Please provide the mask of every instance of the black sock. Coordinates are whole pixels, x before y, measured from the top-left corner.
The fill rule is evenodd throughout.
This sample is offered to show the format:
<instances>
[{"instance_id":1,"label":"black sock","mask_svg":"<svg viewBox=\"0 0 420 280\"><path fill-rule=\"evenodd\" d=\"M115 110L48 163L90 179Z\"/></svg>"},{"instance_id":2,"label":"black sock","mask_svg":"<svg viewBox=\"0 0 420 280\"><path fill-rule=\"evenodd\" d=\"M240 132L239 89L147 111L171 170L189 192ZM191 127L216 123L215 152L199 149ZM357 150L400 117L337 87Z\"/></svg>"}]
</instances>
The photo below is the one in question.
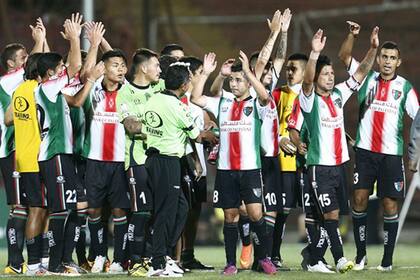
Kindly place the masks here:
<instances>
[{"instance_id":1,"label":"black sock","mask_svg":"<svg viewBox=\"0 0 420 280\"><path fill-rule=\"evenodd\" d=\"M229 223L225 222L223 230L225 246L225 252L226 256L227 264L231 264L236 265L236 246L238 239L238 224L236 223Z\"/></svg>"},{"instance_id":2,"label":"black sock","mask_svg":"<svg viewBox=\"0 0 420 280\"><path fill-rule=\"evenodd\" d=\"M284 212L282 213L278 213L275 224L273 236L273 243L271 256L273 257L277 257L281 259L280 249L282 242L285 228L285 224L289 213L288 210L284 210Z\"/></svg>"},{"instance_id":3,"label":"black sock","mask_svg":"<svg viewBox=\"0 0 420 280\"><path fill-rule=\"evenodd\" d=\"M130 259L132 263L136 263L140 261L143 256L144 258L145 244L145 239L148 222L151 216L151 212L135 212L131 214L130 223L128 229L128 235L129 247Z\"/></svg>"},{"instance_id":4,"label":"black sock","mask_svg":"<svg viewBox=\"0 0 420 280\"><path fill-rule=\"evenodd\" d=\"M79 218L80 224L80 235L78 240L76 244L76 253L79 265L83 265L82 264L87 262L86 255L86 231L87 223L86 225L87 219L87 209L78 209L77 212Z\"/></svg>"},{"instance_id":5,"label":"black sock","mask_svg":"<svg viewBox=\"0 0 420 280\"><path fill-rule=\"evenodd\" d=\"M343 251L342 242L338 227L339 222L337 221L339 220L325 220L324 225L328 235L328 237L330 241L331 246L331 250L335 263L337 263L339 259L343 257L344 256Z\"/></svg>"},{"instance_id":6,"label":"black sock","mask_svg":"<svg viewBox=\"0 0 420 280\"><path fill-rule=\"evenodd\" d=\"M238 223L238 228L240 236L242 243L243 246L247 246L251 244L250 229L250 220L248 216L246 216L240 215L240 217Z\"/></svg>"},{"instance_id":7,"label":"black sock","mask_svg":"<svg viewBox=\"0 0 420 280\"><path fill-rule=\"evenodd\" d=\"M255 222L251 222L251 229L253 233L252 238L253 236L254 251L255 249L257 260L265 259L268 255L267 238L266 228L266 224L264 218L261 218L261 219Z\"/></svg>"},{"instance_id":8,"label":"black sock","mask_svg":"<svg viewBox=\"0 0 420 280\"><path fill-rule=\"evenodd\" d=\"M22 206L16 206L16 207L13 212L13 224L16 236L16 251L12 254L13 258L10 259L10 263L15 267L19 267L24 261L23 254L23 250L25 241L25 231L28 213L27 212L27 208Z\"/></svg>"},{"instance_id":9,"label":"black sock","mask_svg":"<svg viewBox=\"0 0 420 280\"><path fill-rule=\"evenodd\" d=\"M322 254L322 250L323 242L326 242L325 239L321 239L321 234L320 229L315 220L310 218L306 218L305 221L305 226L306 228L309 247L310 255L310 265L316 265L323 255L320 254Z\"/></svg>"},{"instance_id":10,"label":"black sock","mask_svg":"<svg viewBox=\"0 0 420 280\"><path fill-rule=\"evenodd\" d=\"M126 216L118 217L113 216L114 230L114 262L123 263L126 259L127 231L128 227L127 218Z\"/></svg>"},{"instance_id":11,"label":"black sock","mask_svg":"<svg viewBox=\"0 0 420 280\"><path fill-rule=\"evenodd\" d=\"M90 234L90 247L91 247L94 254L93 259L98 256L102 256L105 257L106 255L106 247L104 238L106 233L104 226L102 222L102 217L100 216L96 218L88 218L88 222Z\"/></svg>"},{"instance_id":12,"label":"black sock","mask_svg":"<svg viewBox=\"0 0 420 280\"><path fill-rule=\"evenodd\" d=\"M331 246L330 240L329 239L328 234L326 230L323 226L319 225L320 238L318 247L320 248L320 256L323 258L329 246Z\"/></svg>"},{"instance_id":13,"label":"black sock","mask_svg":"<svg viewBox=\"0 0 420 280\"><path fill-rule=\"evenodd\" d=\"M396 239L399 223L399 219L398 214L394 214L396 215L392 215L388 216L384 215L384 223L383 227L384 231L384 252L381 264L384 267L391 266L392 264L393 259L393 255Z\"/></svg>"},{"instance_id":14,"label":"black sock","mask_svg":"<svg viewBox=\"0 0 420 280\"><path fill-rule=\"evenodd\" d=\"M26 240L28 259L28 265L37 264L41 263L41 256L43 239L41 234L31 239L27 240Z\"/></svg>"},{"instance_id":15,"label":"black sock","mask_svg":"<svg viewBox=\"0 0 420 280\"><path fill-rule=\"evenodd\" d=\"M181 258L182 262L187 263L185 262L189 262L193 260L194 260L194 249L186 249L181 252Z\"/></svg>"},{"instance_id":16,"label":"black sock","mask_svg":"<svg viewBox=\"0 0 420 280\"><path fill-rule=\"evenodd\" d=\"M57 213L51 213L49 216L49 227L48 231L49 245L49 265L48 269L51 271L55 271L62 262L63 255L64 241L64 231L65 223L68 213L66 212L59 212Z\"/></svg>"},{"instance_id":17,"label":"black sock","mask_svg":"<svg viewBox=\"0 0 420 280\"><path fill-rule=\"evenodd\" d=\"M361 260L366 254L366 244L367 222L367 212L357 212L357 211L353 209L352 212L353 228L354 238L357 250L356 259L356 263L359 263Z\"/></svg>"},{"instance_id":18,"label":"black sock","mask_svg":"<svg viewBox=\"0 0 420 280\"><path fill-rule=\"evenodd\" d=\"M80 222L76 211L72 210L68 218L65 226L64 245L63 258L63 262L68 263L73 261L72 258L73 251L80 236Z\"/></svg>"},{"instance_id":19,"label":"black sock","mask_svg":"<svg viewBox=\"0 0 420 280\"><path fill-rule=\"evenodd\" d=\"M41 253L41 258L49 258L49 236L48 232L46 232L41 234L41 250L40 255Z\"/></svg>"},{"instance_id":20,"label":"black sock","mask_svg":"<svg viewBox=\"0 0 420 280\"><path fill-rule=\"evenodd\" d=\"M15 232L13 224L13 209L10 209L9 212L6 229L7 244L8 250L8 256L7 265L10 265L10 258L13 253L13 250L11 250L11 236L15 236ZM13 233L14 234L9 234L9 233Z\"/></svg>"},{"instance_id":21,"label":"black sock","mask_svg":"<svg viewBox=\"0 0 420 280\"><path fill-rule=\"evenodd\" d=\"M276 218L268 215L265 215L264 218L266 226L266 236L267 240L266 247L268 251L269 256L271 257L272 250L271 249L273 246L273 242L274 230L275 226Z\"/></svg>"}]
</instances>

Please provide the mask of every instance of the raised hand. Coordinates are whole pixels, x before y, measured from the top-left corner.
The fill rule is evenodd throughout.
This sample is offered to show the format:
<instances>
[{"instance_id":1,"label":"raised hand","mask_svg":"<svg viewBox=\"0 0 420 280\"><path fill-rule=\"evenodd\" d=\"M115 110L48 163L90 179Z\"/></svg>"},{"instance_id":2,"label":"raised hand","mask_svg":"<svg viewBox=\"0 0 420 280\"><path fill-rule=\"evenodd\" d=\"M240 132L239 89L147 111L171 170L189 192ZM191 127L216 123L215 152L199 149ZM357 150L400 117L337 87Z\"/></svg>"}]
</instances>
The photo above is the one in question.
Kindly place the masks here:
<instances>
[{"instance_id":1,"label":"raised hand","mask_svg":"<svg viewBox=\"0 0 420 280\"><path fill-rule=\"evenodd\" d=\"M87 35L87 39L89 40L90 44L95 46L99 46L101 42L106 30L105 31L104 26L102 22L95 22L92 26L92 27L86 35Z\"/></svg>"},{"instance_id":2,"label":"raised hand","mask_svg":"<svg viewBox=\"0 0 420 280\"><path fill-rule=\"evenodd\" d=\"M356 36L359 34L361 27L358 23L350 21L346 21L346 22L349 26L349 30L351 34L352 33L355 37Z\"/></svg>"},{"instance_id":3,"label":"raised hand","mask_svg":"<svg viewBox=\"0 0 420 280\"><path fill-rule=\"evenodd\" d=\"M283 13L283 14L280 19L281 21L281 31L283 32L287 32L289 28L292 16L291 12L289 8L287 8Z\"/></svg>"},{"instance_id":4,"label":"raised hand","mask_svg":"<svg viewBox=\"0 0 420 280\"><path fill-rule=\"evenodd\" d=\"M248 58L244 52L240 50L239 55L239 59L242 63L242 68L245 73L248 71L250 71L249 59Z\"/></svg>"},{"instance_id":5,"label":"raised hand","mask_svg":"<svg viewBox=\"0 0 420 280\"><path fill-rule=\"evenodd\" d=\"M231 58L227 60L222 64L220 71L220 73L223 77L227 77L231 75L231 67L235 61L235 59Z\"/></svg>"},{"instance_id":6,"label":"raised hand","mask_svg":"<svg viewBox=\"0 0 420 280\"><path fill-rule=\"evenodd\" d=\"M312 51L317 52L321 52L325 46L326 40L326 36L323 36L323 31L322 29L318 29L318 30L314 35L312 41Z\"/></svg>"},{"instance_id":7,"label":"raised hand","mask_svg":"<svg viewBox=\"0 0 420 280\"><path fill-rule=\"evenodd\" d=\"M269 28L271 31L272 32L279 32L281 27L281 12L278 10L276 10L271 21L268 19L267 18L267 23Z\"/></svg>"},{"instance_id":8,"label":"raised hand","mask_svg":"<svg viewBox=\"0 0 420 280\"><path fill-rule=\"evenodd\" d=\"M100 61L90 72L88 78L88 80L95 81L99 78L104 75L105 71L105 69L104 62Z\"/></svg>"},{"instance_id":9,"label":"raised hand","mask_svg":"<svg viewBox=\"0 0 420 280\"><path fill-rule=\"evenodd\" d=\"M203 74L208 76L209 75L215 70L217 66L216 55L215 53L211 52L207 54L205 54L203 61Z\"/></svg>"},{"instance_id":10,"label":"raised hand","mask_svg":"<svg viewBox=\"0 0 420 280\"><path fill-rule=\"evenodd\" d=\"M80 37L82 26L81 21L82 23L83 16L78 13L71 15L71 19L66 19L63 25L63 26L65 30L64 32L60 32L63 38L67 40L69 40Z\"/></svg>"},{"instance_id":11,"label":"raised hand","mask_svg":"<svg viewBox=\"0 0 420 280\"><path fill-rule=\"evenodd\" d=\"M372 31L370 38L371 47L374 48L378 48L379 46L379 37L378 35L379 31L379 27L377 26L375 26Z\"/></svg>"}]
</instances>

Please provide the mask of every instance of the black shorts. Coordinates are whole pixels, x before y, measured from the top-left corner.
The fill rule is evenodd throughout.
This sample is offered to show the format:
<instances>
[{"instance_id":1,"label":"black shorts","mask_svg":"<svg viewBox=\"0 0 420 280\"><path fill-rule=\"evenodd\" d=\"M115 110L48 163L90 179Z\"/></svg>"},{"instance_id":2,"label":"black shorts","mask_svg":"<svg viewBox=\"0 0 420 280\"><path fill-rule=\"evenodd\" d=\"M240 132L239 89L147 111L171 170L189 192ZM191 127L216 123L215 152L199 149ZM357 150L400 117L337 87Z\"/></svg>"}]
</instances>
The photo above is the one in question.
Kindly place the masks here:
<instances>
[{"instance_id":1,"label":"black shorts","mask_svg":"<svg viewBox=\"0 0 420 280\"><path fill-rule=\"evenodd\" d=\"M319 165L317 166L309 166L309 179L310 185L313 190L314 194L317 199L316 201L321 212L323 214L339 209L338 192L340 187L341 175L341 166L323 166Z\"/></svg>"},{"instance_id":2,"label":"black shorts","mask_svg":"<svg viewBox=\"0 0 420 280\"><path fill-rule=\"evenodd\" d=\"M317 208L317 204L315 199L314 192L309 183L308 175L306 169L303 169L298 171L299 180L299 184L301 189L301 200L299 203L301 206L306 216L318 217L320 211Z\"/></svg>"},{"instance_id":3,"label":"black shorts","mask_svg":"<svg viewBox=\"0 0 420 280\"><path fill-rule=\"evenodd\" d=\"M153 209L153 199L152 195L151 190L148 184L148 176L147 171L145 165L140 165L138 166L133 166L128 169L126 173L130 195L131 211L135 212L144 211L149 211Z\"/></svg>"},{"instance_id":4,"label":"black shorts","mask_svg":"<svg viewBox=\"0 0 420 280\"><path fill-rule=\"evenodd\" d=\"M130 209L130 203L128 187L123 162L110 162L87 159L86 165L85 184L87 194L88 202L90 208L102 208L107 200L112 208Z\"/></svg>"},{"instance_id":5,"label":"black shorts","mask_svg":"<svg viewBox=\"0 0 420 280\"><path fill-rule=\"evenodd\" d=\"M86 159L83 158L79 156L74 155L74 162L76 170L76 174L80 183L77 186L76 193L77 191L77 202L88 202L87 198L85 184L85 179L86 163Z\"/></svg>"},{"instance_id":6,"label":"black shorts","mask_svg":"<svg viewBox=\"0 0 420 280\"><path fill-rule=\"evenodd\" d=\"M215 187L213 195L213 201L214 207L226 209L235 208L239 208L242 200L245 204L258 203L263 203L262 192L262 178L260 169L256 169L254 170L217 170L216 172Z\"/></svg>"},{"instance_id":7,"label":"black shorts","mask_svg":"<svg viewBox=\"0 0 420 280\"><path fill-rule=\"evenodd\" d=\"M265 212L278 212L283 210L283 202L281 198L282 196L281 180L280 175L280 169L279 162L277 157L261 157L262 168L263 192L264 204Z\"/></svg>"},{"instance_id":8,"label":"black shorts","mask_svg":"<svg viewBox=\"0 0 420 280\"><path fill-rule=\"evenodd\" d=\"M23 190L19 183L19 176L20 178L19 172L16 171L15 152L12 152L10 155L4 158L0 158L0 169L3 179L5 187L7 202L8 205L25 205L26 203L25 198L23 194Z\"/></svg>"},{"instance_id":9,"label":"black shorts","mask_svg":"<svg viewBox=\"0 0 420 280\"><path fill-rule=\"evenodd\" d=\"M76 174L72 155L66 154L58 154L48 160L39 162L40 172L42 179L45 184L47 190L48 208L52 213L57 212L76 209L77 201L77 188L80 187L80 182Z\"/></svg>"},{"instance_id":10,"label":"black shorts","mask_svg":"<svg viewBox=\"0 0 420 280\"><path fill-rule=\"evenodd\" d=\"M347 185L347 164L345 163L340 165L340 187L337 192L339 207L340 211L339 215L349 215L350 213L350 206L348 190Z\"/></svg>"},{"instance_id":11,"label":"black shorts","mask_svg":"<svg viewBox=\"0 0 420 280\"><path fill-rule=\"evenodd\" d=\"M296 207L299 195L299 182L297 174L297 172L286 172L286 171L280 173L281 179L282 195L283 211L290 211L291 209Z\"/></svg>"},{"instance_id":12,"label":"black shorts","mask_svg":"<svg viewBox=\"0 0 420 280\"><path fill-rule=\"evenodd\" d=\"M377 196L381 198L387 197L394 198L403 198L405 195L405 175L403 161L401 156L381 154L358 148L356 151L356 157L354 173L354 189L368 189L372 195L375 182L377 183Z\"/></svg>"},{"instance_id":13,"label":"black shorts","mask_svg":"<svg viewBox=\"0 0 420 280\"><path fill-rule=\"evenodd\" d=\"M46 187L42 181L39 172L29 172L27 173L20 173L20 184L24 192L26 199L28 207L43 207L41 208L47 207L47 191Z\"/></svg>"},{"instance_id":14,"label":"black shorts","mask_svg":"<svg viewBox=\"0 0 420 280\"><path fill-rule=\"evenodd\" d=\"M206 177L201 177L197 182L195 179L195 175L190 163L188 161L187 157L183 157L180 159L181 169L181 187L188 203L190 208L197 204L200 204L207 201L207 186Z\"/></svg>"}]
</instances>

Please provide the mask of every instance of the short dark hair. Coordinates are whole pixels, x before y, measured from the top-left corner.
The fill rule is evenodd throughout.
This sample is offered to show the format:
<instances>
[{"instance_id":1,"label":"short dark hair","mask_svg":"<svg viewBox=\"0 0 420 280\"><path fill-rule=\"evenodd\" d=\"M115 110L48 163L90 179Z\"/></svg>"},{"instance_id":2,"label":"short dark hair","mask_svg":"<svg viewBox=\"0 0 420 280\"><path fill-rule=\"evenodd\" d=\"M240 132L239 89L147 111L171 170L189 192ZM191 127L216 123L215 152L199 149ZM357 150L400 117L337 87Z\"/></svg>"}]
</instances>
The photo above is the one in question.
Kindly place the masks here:
<instances>
[{"instance_id":1,"label":"short dark hair","mask_svg":"<svg viewBox=\"0 0 420 280\"><path fill-rule=\"evenodd\" d=\"M194 74L200 67L201 66L203 65L203 61L200 59L196 57L192 56L187 56L182 58L178 61L188 63L191 65L189 67L191 72Z\"/></svg>"},{"instance_id":2,"label":"short dark hair","mask_svg":"<svg viewBox=\"0 0 420 280\"><path fill-rule=\"evenodd\" d=\"M24 72L24 79L27 80L35 80L38 78L39 74L37 64L39 59L43 53L34 53L29 56L25 65Z\"/></svg>"},{"instance_id":3,"label":"short dark hair","mask_svg":"<svg viewBox=\"0 0 420 280\"><path fill-rule=\"evenodd\" d=\"M160 53L162 55L170 55L172 51L178 50L183 51L184 51L183 47L182 46L178 44L172 43L173 44L168 44L164 46Z\"/></svg>"},{"instance_id":4,"label":"short dark hair","mask_svg":"<svg viewBox=\"0 0 420 280\"><path fill-rule=\"evenodd\" d=\"M47 74L48 70L54 70L63 59L63 58L60 54L52 52L48 53L44 53L38 58L37 65L39 76L43 78Z\"/></svg>"},{"instance_id":5,"label":"short dark hair","mask_svg":"<svg viewBox=\"0 0 420 280\"><path fill-rule=\"evenodd\" d=\"M328 57L324 55L320 55L318 58L316 65L315 74L315 81L317 81L320 73L322 70L324 66L332 65L332 62L329 57Z\"/></svg>"},{"instance_id":6,"label":"short dark hair","mask_svg":"<svg viewBox=\"0 0 420 280\"><path fill-rule=\"evenodd\" d=\"M398 46L395 42L391 41L387 41L383 43L380 48L378 55L379 55L381 50L384 49L394 49L398 51L398 55L400 58L401 54L400 50Z\"/></svg>"},{"instance_id":7,"label":"short dark hair","mask_svg":"<svg viewBox=\"0 0 420 280\"><path fill-rule=\"evenodd\" d=\"M300 53L295 53L293 54L288 57L288 61L304 61L305 63L309 60L308 59L307 55Z\"/></svg>"},{"instance_id":8,"label":"short dark hair","mask_svg":"<svg viewBox=\"0 0 420 280\"><path fill-rule=\"evenodd\" d=\"M160 55L159 61L161 70L160 77L161 79L165 79L167 70L171 64L177 62L177 60L175 57L168 55L162 55L161 57Z\"/></svg>"},{"instance_id":9,"label":"short dark hair","mask_svg":"<svg viewBox=\"0 0 420 280\"><path fill-rule=\"evenodd\" d=\"M132 57L132 64L130 70L128 74L128 80L132 81L139 68L139 65L149 60L153 57L159 58L158 54L151 50L146 48L140 48L135 51Z\"/></svg>"},{"instance_id":10,"label":"short dark hair","mask_svg":"<svg viewBox=\"0 0 420 280\"><path fill-rule=\"evenodd\" d=\"M5 46L0 56L1 60L1 64L4 69L8 70L7 60L14 60L16 56L16 52L22 49L26 49L25 48L22 44L18 43L12 43Z\"/></svg>"},{"instance_id":11,"label":"short dark hair","mask_svg":"<svg viewBox=\"0 0 420 280\"><path fill-rule=\"evenodd\" d=\"M240 61L236 61L232 64L231 69L231 71L234 72L239 72L243 71L242 64L242 62Z\"/></svg>"},{"instance_id":12,"label":"short dark hair","mask_svg":"<svg viewBox=\"0 0 420 280\"><path fill-rule=\"evenodd\" d=\"M178 90L183 84L187 82L190 77L190 72L188 68L188 67L181 65L170 65L166 72L165 79L165 85L166 89L171 90Z\"/></svg>"},{"instance_id":13,"label":"short dark hair","mask_svg":"<svg viewBox=\"0 0 420 280\"><path fill-rule=\"evenodd\" d=\"M105 62L107 60L114 57L119 57L123 59L126 64L127 64L127 59L124 52L122 50L118 49L112 49L114 50L110 50L104 53L101 58L101 61Z\"/></svg>"}]
</instances>

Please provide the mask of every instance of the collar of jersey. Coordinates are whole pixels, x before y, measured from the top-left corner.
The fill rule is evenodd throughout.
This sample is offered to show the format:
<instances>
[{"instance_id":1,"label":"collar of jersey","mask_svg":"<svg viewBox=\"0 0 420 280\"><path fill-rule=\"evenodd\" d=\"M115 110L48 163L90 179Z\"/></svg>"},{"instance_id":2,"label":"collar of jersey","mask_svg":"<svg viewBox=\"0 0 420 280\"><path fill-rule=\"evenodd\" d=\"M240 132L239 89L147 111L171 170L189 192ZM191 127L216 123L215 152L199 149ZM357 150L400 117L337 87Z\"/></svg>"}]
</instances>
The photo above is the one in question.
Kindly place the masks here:
<instances>
[{"instance_id":1,"label":"collar of jersey","mask_svg":"<svg viewBox=\"0 0 420 280\"><path fill-rule=\"evenodd\" d=\"M129 83L131 83L129 84L136 88L142 90L149 88L151 84L150 83L146 86L141 86L137 85L134 83L130 81Z\"/></svg>"},{"instance_id":2,"label":"collar of jersey","mask_svg":"<svg viewBox=\"0 0 420 280\"><path fill-rule=\"evenodd\" d=\"M119 90L122 86L122 84L120 83L118 83L118 88L114 91L109 91L105 86L102 80L101 85L102 88L106 93L111 92L115 92Z\"/></svg>"},{"instance_id":3,"label":"collar of jersey","mask_svg":"<svg viewBox=\"0 0 420 280\"><path fill-rule=\"evenodd\" d=\"M382 78L380 72L376 79L377 81L388 82L396 79L397 78L397 74L395 73L393 77L394 78L388 79L390 80L385 80Z\"/></svg>"},{"instance_id":4,"label":"collar of jersey","mask_svg":"<svg viewBox=\"0 0 420 280\"><path fill-rule=\"evenodd\" d=\"M162 90L162 94L169 95L167 96L172 96L178 99L181 99L179 97L170 91L166 89L163 91Z\"/></svg>"},{"instance_id":5,"label":"collar of jersey","mask_svg":"<svg viewBox=\"0 0 420 280\"><path fill-rule=\"evenodd\" d=\"M241 102L244 101L244 102L249 100L253 98L250 94L248 97L243 100L238 100L235 96L234 100L237 102Z\"/></svg>"}]
</instances>

